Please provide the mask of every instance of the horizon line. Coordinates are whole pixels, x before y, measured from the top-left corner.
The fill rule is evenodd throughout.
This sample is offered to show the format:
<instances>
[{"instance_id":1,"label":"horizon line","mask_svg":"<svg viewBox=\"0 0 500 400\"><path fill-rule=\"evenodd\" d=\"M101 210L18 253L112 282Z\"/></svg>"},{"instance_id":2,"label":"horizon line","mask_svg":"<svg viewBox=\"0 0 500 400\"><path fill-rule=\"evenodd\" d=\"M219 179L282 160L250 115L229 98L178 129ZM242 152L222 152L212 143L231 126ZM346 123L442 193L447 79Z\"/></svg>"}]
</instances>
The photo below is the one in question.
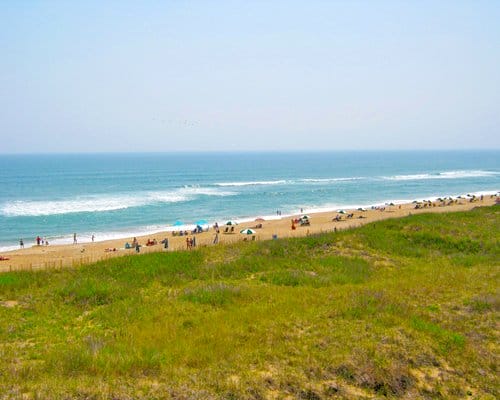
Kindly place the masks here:
<instances>
[{"instance_id":1,"label":"horizon line","mask_svg":"<svg viewBox=\"0 0 500 400\"><path fill-rule=\"evenodd\" d=\"M62 151L32 152L0 152L0 156L31 155L115 155L138 154L232 154L277 154L300 153L331 153L354 152L491 152L500 151L500 147L496 148L457 148L409 149L405 148L395 149L385 149L381 148L373 149L295 149L249 150L233 150L229 149L221 150L182 150L160 151L145 150L141 151Z\"/></svg>"}]
</instances>

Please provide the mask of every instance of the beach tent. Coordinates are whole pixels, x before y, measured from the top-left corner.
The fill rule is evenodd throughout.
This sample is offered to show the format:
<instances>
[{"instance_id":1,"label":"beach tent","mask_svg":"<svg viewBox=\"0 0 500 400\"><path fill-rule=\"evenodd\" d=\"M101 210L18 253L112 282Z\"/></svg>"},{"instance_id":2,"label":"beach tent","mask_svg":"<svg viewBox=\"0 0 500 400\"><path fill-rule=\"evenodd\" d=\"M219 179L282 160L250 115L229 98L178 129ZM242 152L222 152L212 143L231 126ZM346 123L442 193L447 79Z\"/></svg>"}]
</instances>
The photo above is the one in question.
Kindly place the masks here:
<instances>
[{"instance_id":1,"label":"beach tent","mask_svg":"<svg viewBox=\"0 0 500 400\"><path fill-rule=\"evenodd\" d=\"M241 230L240 233L243 234L252 235L256 233L253 229L246 228L246 229Z\"/></svg>"}]
</instances>

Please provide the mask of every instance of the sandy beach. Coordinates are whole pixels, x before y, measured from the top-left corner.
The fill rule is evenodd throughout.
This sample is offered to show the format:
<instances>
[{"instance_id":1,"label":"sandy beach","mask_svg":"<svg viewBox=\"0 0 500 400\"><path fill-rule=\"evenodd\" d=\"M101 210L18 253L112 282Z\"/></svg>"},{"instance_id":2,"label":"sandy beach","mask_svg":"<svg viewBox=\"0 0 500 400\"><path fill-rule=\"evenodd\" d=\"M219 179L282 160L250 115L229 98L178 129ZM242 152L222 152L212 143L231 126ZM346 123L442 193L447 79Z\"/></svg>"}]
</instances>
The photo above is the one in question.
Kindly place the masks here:
<instances>
[{"instance_id":1,"label":"sandy beach","mask_svg":"<svg viewBox=\"0 0 500 400\"><path fill-rule=\"evenodd\" d=\"M186 236L175 236L170 232L163 232L145 236L138 236L137 240L141 246L139 254L133 249L124 249L125 243L132 243L133 237L129 238L82 244L39 246L25 243L25 248L1 253L0 272L20 270L45 269L77 266L113 257L118 257L126 255L135 255L154 252L187 250L186 238L196 237L196 247L205 246L222 245L239 241L264 240L271 240L275 238L297 237L337 230L354 228L378 220L403 217L411 214L465 211L480 206L490 206L496 203L497 197L488 195L483 198L457 198L452 200L436 201L429 203L410 203L384 206L362 210L345 210L344 215L334 211L308 214L309 225L294 224L296 229L292 229L292 220L299 220L303 215L284 216L280 219L241 223L235 226L233 233L224 233L225 226L220 227L220 233L218 237L218 244L214 244L216 232L212 227L207 231ZM256 232L250 235L239 233L244 228L251 228ZM167 251L161 242L164 238L168 238L169 245ZM149 239L156 240L158 244L150 246L145 246ZM334 220L338 216L339 220Z\"/></svg>"}]
</instances>

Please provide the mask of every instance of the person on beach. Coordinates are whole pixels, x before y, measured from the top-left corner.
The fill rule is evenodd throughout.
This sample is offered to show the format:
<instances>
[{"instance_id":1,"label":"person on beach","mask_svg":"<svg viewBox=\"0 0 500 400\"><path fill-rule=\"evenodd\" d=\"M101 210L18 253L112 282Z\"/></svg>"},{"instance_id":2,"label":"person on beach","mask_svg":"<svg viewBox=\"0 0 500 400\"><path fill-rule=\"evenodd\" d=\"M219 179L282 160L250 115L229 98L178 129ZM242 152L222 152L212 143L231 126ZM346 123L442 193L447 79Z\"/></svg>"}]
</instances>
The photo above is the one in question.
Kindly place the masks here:
<instances>
[{"instance_id":1,"label":"person on beach","mask_svg":"<svg viewBox=\"0 0 500 400\"><path fill-rule=\"evenodd\" d=\"M95 235L93 234L92 233L91 239L92 243L93 243L95 239Z\"/></svg>"},{"instance_id":2,"label":"person on beach","mask_svg":"<svg viewBox=\"0 0 500 400\"><path fill-rule=\"evenodd\" d=\"M24 248L24 243L22 237L19 242L21 250L22 249Z\"/></svg>"},{"instance_id":3,"label":"person on beach","mask_svg":"<svg viewBox=\"0 0 500 400\"><path fill-rule=\"evenodd\" d=\"M37 236L36 239L37 246L40 246L41 240L40 236Z\"/></svg>"},{"instance_id":4,"label":"person on beach","mask_svg":"<svg viewBox=\"0 0 500 400\"><path fill-rule=\"evenodd\" d=\"M137 240L134 238L136 244L135 245L135 249L136 253L139 253L140 251L140 246Z\"/></svg>"},{"instance_id":5,"label":"person on beach","mask_svg":"<svg viewBox=\"0 0 500 400\"><path fill-rule=\"evenodd\" d=\"M73 235L73 244L77 244L77 235L75 232Z\"/></svg>"},{"instance_id":6,"label":"person on beach","mask_svg":"<svg viewBox=\"0 0 500 400\"><path fill-rule=\"evenodd\" d=\"M137 247L138 243L137 239L138 238L134 237L132 243L132 247L135 248Z\"/></svg>"},{"instance_id":7,"label":"person on beach","mask_svg":"<svg viewBox=\"0 0 500 400\"><path fill-rule=\"evenodd\" d=\"M192 247L196 247L196 238L194 235L192 239L191 238Z\"/></svg>"},{"instance_id":8,"label":"person on beach","mask_svg":"<svg viewBox=\"0 0 500 400\"><path fill-rule=\"evenodd\" d=\"M219 240L219 233L220 232L216 231L213 242L213 244L218 244Z\"/></svg>"},{"instance_id":9,"label":"person on beach","mask_svg":"<svg viewBox=\"0 0 500 400\"><path fill-rule=\"evenodd\" d=\"M164 249L167 250L168 250L169 246L169 243L168 238L165 238L162 242L164 246Z\"/></svg>"}]
</instances>

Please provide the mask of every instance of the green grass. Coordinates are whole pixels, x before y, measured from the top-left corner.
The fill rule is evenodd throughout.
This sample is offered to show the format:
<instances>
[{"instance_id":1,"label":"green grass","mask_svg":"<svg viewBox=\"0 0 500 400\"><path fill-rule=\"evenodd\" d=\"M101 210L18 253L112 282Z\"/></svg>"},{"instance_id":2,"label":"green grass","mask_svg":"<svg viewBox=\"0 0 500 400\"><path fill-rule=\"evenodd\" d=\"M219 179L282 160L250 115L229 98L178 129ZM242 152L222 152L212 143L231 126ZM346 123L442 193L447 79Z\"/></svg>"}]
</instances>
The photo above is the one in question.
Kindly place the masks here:
<instances>
[{"instance_id":1,"label":"green grass","mask_svg":"<svg viewBox=\"0 0 500 400\"><path fill-rule=\"evenodd\" d=\"M373 223L356 230L286 240L240 243L234 245L204 248L189 252L161 253L117 258L75 269L0 274L0 399L57 399L61 398L130 399L178 398L183 399L240 399L289 398L293 399L362 398L498 398L498 342L500 220L497 206L464 213L421 215Z\"/></svg>"}]
</instances>

